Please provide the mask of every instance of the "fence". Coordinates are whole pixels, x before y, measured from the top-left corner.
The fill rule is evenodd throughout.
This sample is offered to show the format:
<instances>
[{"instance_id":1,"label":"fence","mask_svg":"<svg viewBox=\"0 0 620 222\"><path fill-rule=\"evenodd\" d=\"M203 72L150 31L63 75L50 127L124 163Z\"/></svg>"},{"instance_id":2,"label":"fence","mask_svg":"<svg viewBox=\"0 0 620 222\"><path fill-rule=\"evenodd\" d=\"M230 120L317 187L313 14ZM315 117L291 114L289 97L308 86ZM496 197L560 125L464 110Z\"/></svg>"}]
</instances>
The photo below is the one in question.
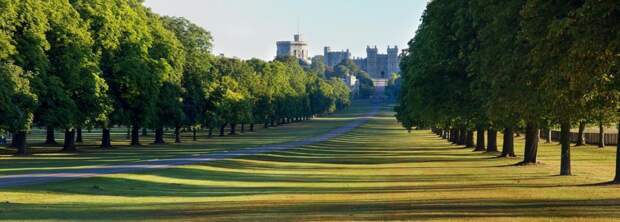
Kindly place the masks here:
<instances>
[{"instance_id":1,"label":"fence","mask_svg":"<svg viewBox=\"0 0 620 222\"><path fill-rule=\"evenodd\" d=\"M584 133L585 143L594 145L599 144L599 133ZM609 134L605 133L604 135L604 139L605 145L615 145L617 144L618 134ZM551 134L551 139L554 141L559 141L560 136L560 132L558 131L552 131ZM571 142L576 143L580 134L573 132L570 133L570 138ZM543 131L541 131L541 138L546 139L547 137L546 133Z\"/></svg>"}]
</instances>

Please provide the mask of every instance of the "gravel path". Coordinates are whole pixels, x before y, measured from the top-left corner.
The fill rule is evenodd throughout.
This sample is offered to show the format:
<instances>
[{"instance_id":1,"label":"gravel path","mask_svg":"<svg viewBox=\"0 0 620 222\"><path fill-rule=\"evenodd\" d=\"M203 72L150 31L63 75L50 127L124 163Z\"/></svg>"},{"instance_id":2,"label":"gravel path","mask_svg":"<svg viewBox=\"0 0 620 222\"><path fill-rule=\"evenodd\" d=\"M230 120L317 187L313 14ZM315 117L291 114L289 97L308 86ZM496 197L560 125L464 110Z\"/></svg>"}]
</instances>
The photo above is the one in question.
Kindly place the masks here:
<instances>
[{"instance_id":1,"label":"gravel path","mask_svg":"<svg viewBox=\"0 0 620 222\"><path fill-rule=\"evenodd\" d=\"M140 172L157 169L169 168L181 165L187 165L251 155L291 149L307 145L323 142L351 131L352 130L367 122L370 117L375 116L380 107L380 102L377 101L370 112L346 125L333 130L325 134L314 137L292 142L245 148L232 151L221 151L208 154L186 156L177 158L148 160L139 162L92 167L72 170L67 170L58 173L38 172L23 174L0 176L0 188L40 184L52 182L71 180L82 178L94 177L107 174Z\"/></svg>"}]
</instances>

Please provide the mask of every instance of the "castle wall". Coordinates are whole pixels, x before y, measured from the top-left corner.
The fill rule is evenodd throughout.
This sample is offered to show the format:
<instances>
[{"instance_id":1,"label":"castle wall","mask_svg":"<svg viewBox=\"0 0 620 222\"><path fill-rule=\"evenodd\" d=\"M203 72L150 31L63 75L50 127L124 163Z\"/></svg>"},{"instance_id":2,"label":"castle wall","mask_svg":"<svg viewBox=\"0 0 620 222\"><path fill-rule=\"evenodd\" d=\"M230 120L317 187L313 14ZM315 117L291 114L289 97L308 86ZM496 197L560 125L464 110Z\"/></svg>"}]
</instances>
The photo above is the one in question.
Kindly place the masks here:
<instances>
[{"instance_id":1,"label":"castle wall","mask_svg":"<svg viewBox=\"0 0 620 222\"><path fill-rule=\"evenodd\" d=\"M368 73L373 78L389 78L393 72L400 72L399 63L400 65L400 58L398 54L398 47L393 47L395 48L388 47L387 54L379 54L376 46L374 47L367 47L367 57L354 59L352 61L361 69ZM351 55L349 51L333 51L328 47L324 47L324 62L327 66L332 68L347 59L351 59Z\"/></svg>"}]
</instances>

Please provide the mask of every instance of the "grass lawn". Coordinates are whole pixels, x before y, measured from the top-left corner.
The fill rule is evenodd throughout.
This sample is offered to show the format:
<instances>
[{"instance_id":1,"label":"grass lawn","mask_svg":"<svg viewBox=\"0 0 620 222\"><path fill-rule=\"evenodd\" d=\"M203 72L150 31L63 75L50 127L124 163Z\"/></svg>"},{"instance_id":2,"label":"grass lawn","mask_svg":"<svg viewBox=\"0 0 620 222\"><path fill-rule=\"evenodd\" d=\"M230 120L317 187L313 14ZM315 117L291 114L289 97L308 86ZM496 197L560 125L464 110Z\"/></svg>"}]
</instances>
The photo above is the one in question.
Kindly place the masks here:
<instances>
[{"instance_id":1,"label":"grass lawn","mask_svg":"<svg viewBox=\"0 0 620 222\"><path fill-rule=\"evenodd\" d=\"M284 143L326 133L331 130L344 125L353 119L370 111L371 106L368 101L356 101L355 105L342 112L300 123L294 123L278 127L263 129L262 125L255 125L256 132L247 132L242 135L219 137L219 129L210 139L205 132L199 132L197 141L192 141L190 132L183 134L182 144L174 144L174 138L170 133L165 140L171 144L164 145L152 145L153 135L152 131L148 136L141 136L142 147L131 147L123 129L116 129L112 141L114 148L105 150L99 148L101 133L84 133L84 143L78 145L79 153L67 153L59 152L62 148L62 137L57 130L56 140L59 144L55 146L42 145L45 138L45 132L39 130L29 136L28 147L35 155L27 157L16 157L12 155L16 150L0 146L0 175L22 174L35 171L40 172L54 172L71 169L119 163L125 163L160 158L168 158L196 154L202 154L224 150L230 150L272 144Z\"/></svg>"},{"instance_id":2,"label":"grass lawn","mask_svg":"<svg viewBox=\"0 0 620 222\"><path fill-rule=\"evenodd\" d=\"M117 174L93 178L0 190L0 220L93 220L110 221L145 220L256 221L411 220L466 221L609 221L620 218L620 186L596 185L612 179L614 163L614 148L581 147L573 149L573 176L563 177L557 176L559 171L559 146L542 144L539 151L539 158L542 163L535 166L513 166L521 159L507 159L495 158L495 154L480 153L450 145L427 131L415 131L409 134L399 126L387 108L380 115L354 131L327 142L291 150L133 174ZM4 156L0 160L2 173L15 173L31 166L42 169L72 166L73 162L130 159L160 151L175 153L205 152L215 149L228 149L227 138L208 140L207 145L190 144L181 146L140 148L136 153L123 154L135 148L119 148L112 154L92 150L72 156L56 154L43 155L24 159ZM254 143L274 141L306 136L339 124L352 116L345 113L287 128L273 129L281 135L275 136L266 130L249 136L235 137L230 147L239 147ZM521 138L516 143L517 153L521 154L522 142ZM365 109L361 105L349 113ZM297 130L308 130L307 134L301 135Z\"/></svg>"}]
</instances>

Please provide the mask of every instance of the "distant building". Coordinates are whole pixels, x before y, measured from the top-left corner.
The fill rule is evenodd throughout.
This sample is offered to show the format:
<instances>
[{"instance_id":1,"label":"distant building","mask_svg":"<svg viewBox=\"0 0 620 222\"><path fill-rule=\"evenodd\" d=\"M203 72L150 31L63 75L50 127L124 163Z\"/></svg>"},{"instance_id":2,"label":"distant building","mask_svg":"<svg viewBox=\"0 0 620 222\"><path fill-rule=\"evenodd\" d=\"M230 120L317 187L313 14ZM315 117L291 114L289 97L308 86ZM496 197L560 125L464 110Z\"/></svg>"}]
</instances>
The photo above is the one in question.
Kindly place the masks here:
<instances>
[{"instance_id":1,"label":"distant building","mask_svg":"<svg viewBox=\"0 0 620 222\"><path fill-rule=\"evenodd\" d=\"M324 62L328 67L333 68L342 62L342 61L351 59L358 67L368 73L373 78L377 79L390 77L392 73L396 73L400 72L400 57L398 47L396 46L392 48L388 46L387 50L387 54L379 54L376 46L372 48L368 46L367 49L367 58L351 58L351 54L349 50L339 51L331 51L331 47L324 47Z\"/></svg>"},{"instance_id":2,"label":"distant building","mask_svg":"<svg viewBox=\"0 0 620 222\"><path fill-rule=\"evenodd\" d=\"M355 75L349 74L342 78L342 79L346 85L347 85L350 90L352 96L357 96L359 92L360 84L360 83Z\"/></svg>"},{"instance_id":3,"label":"distant building","mask_svg":"<svg viewBox=\"0 0 620 222\"><path fill-rule=\"evenodd\" d=\"M387 50L387 54L379 54L376 46L373 48L367 45L367 58L358 58L353 60L355 64L368 73L371 77L376 79L381 78L389 78L391 74L396 72L400 72L400 66L399 68L400 60L399 51L397 45L393 48L388 46Z\"/></svg>"},{"instance_id":4,"label":"distant building","mask_svg":"<svg viewBox=\"0 0 620 222\"><path fill-rule=\"evenodd\" d=\"M331 47L324 47L324 63L329 67L333 67L339 64L343 61L351 59L351 54L349 50L343 51L331 51Z\"/></svg>"},{"instance_id":5,"label":"distant building","mask_svg":"<svg viewBox=\"0 0 620 222\"><path fill-rule=\"evenodd\" d=\"M306 63L309 63L309 57L308 44L303 41L300 34L294 34L294 41L279 41L275 44L277 44L277 51L276 58L293 57L297 58L301 60Z\"/></svg>"}]
</instances>

